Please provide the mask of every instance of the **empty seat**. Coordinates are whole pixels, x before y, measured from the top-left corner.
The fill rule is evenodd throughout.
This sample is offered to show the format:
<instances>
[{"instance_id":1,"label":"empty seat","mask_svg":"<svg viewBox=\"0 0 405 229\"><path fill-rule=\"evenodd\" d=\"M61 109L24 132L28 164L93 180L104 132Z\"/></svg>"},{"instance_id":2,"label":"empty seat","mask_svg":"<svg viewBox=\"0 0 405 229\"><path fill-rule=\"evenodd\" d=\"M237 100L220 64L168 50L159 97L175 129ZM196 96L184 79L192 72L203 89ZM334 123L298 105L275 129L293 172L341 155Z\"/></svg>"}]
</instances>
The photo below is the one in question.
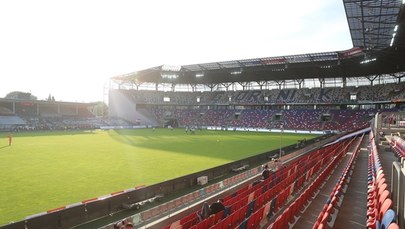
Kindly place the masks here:
<instances>
[{"instance_id":1,"label":"empty seat","mask_svg":"<svg viewBox=\"0 0 405 229\"><path fill-rule=\"evenodd\" d=\"M387 210L383 217L381 221L381 229L385 229L389 228L389 225L393 223L394 222L395 222L396 215L394 211L392 209L388 209L390 210Z\"/></svg>"}]
</instances>

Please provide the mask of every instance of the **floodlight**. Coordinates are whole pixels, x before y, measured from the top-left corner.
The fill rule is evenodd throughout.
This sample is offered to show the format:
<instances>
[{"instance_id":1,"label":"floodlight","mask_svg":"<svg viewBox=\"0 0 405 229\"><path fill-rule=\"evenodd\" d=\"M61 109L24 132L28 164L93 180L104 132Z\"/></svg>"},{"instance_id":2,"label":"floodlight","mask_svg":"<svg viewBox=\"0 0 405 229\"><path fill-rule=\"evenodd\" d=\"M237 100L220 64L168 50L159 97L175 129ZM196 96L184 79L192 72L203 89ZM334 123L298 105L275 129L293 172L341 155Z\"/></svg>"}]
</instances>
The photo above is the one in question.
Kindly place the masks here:
<instances>
[{"instance_id":1,"label":"floodlight","mask_svg":"<svg viewBox=\"0 0 405 229\"><path fill-rule=\"evenodd\" d=\"M377 59L378 58L374 58L370 59L366 59L360 62L360 64L365 64L376 61Z\"/></svg>"},{"instance_id":2,"label":"floodlight","mask_svg":"<svg viewBox=\"0 0 405 229\"><path fill-rule=\"evenodd\" d=\"M204 73L197 73L194 75L198 78L205 76L204 75Z\"/></svg>"},{"instance_id":3,"label":"floodlight","mask_svg":"<svg viewBox=\"0 0 405 229\"><path fill-rule=\"evenodd\" d=\"M230 74L233 75L238 75L242 74L242 68L240 69L231 71Z\"/></svg>"},{"instance_id":4,"label":"floodlight","mask_svg":"<svg viewBox=\"0 0 405 229\"><path fill-rule=\"evenodd\" d=\"M170 79L174 79L178 78L179 75L178 74L170 73L161 73L161 77L163 78Z\"/></svg>"}]
</instances>

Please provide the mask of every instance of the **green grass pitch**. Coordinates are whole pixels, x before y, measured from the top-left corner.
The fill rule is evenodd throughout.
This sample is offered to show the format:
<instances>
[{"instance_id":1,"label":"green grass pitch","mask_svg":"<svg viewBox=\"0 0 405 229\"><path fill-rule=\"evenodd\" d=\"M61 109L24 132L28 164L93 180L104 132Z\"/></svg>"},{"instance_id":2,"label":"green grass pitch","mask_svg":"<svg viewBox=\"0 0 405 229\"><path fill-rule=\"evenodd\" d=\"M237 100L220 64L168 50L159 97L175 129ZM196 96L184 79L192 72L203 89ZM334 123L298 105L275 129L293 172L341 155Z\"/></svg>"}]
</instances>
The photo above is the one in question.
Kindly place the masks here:
<instances>
[{"instance_id":1,"label":"green grass pitch","mask_svg":"<svg viewBox=\"0 0 405 229\"><path fill-rule=\"evenodd\" d=\"M145 129L141 130L125 130L58 132L14 133L12 146L8 146L7 132L0 139L0 225L21 220L26 216L122 190L141 185L148 185L234 161L270 150L279 148L281 144L286 145L295 144L298 140L312 138L316 135L287 134L271 133L210 131L196 131L195 135L186 135L183 129L168 130L164 129Z\"/></svg>"}]
</instances>

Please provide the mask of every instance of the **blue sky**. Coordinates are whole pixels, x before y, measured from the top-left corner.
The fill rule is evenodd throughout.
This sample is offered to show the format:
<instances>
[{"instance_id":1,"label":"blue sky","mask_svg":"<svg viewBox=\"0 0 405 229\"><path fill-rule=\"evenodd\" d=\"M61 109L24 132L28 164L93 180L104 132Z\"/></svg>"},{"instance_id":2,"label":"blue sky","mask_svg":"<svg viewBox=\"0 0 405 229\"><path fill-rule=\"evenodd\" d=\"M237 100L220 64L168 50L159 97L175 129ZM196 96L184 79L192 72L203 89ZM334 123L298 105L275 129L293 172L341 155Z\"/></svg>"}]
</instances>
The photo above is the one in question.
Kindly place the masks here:
<instances>
[{"instance_id":1,"label":"blue sky","mask_svg":"<svg viewBox=\"0 0 405 229\"><path fill-rule=\"evenodd\" d=\"M180 65L242 59L351 49L352 45L342 0L280 1L257 0L252 1L232 0L206 0L202 1L184 0L163 1L163 0L118 1L94 0L35 0L2 0L0 4L0 78L0 97L4 97L9 91L20 91L29 92L41 99L47 98L51 93L57 101L88 102L103 100L103 88L107 85L110 77L164 64L169 65Z\"/></svg>"}]
</instances>

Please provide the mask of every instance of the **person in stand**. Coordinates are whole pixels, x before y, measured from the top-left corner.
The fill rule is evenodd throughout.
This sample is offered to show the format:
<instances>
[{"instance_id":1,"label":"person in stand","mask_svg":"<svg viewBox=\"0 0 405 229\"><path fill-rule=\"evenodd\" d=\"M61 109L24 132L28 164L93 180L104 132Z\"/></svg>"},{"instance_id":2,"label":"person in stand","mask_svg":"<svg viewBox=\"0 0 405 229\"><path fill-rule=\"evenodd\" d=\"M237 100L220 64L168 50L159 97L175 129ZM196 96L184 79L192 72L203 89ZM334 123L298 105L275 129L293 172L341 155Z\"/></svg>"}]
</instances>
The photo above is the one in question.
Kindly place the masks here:
<instances>
[{"instance_id":1,"label":"person in stand","mask_svg":"<svg viewBox=\"0 0 405 229\"><path fill-rule=\"evenodd\" d=\"M268 165L266 164L263 169L262 173L262 177L264 181L265 180L268 179L270 175L270 171Z\"/></svg>"},{"instance_id":2,"label":"person in stand","mask_svg":"<svg viewBox=\"0 0 405 229\"><path fill-rule=\"evenodd\" d=\"M223 199L219 199L218 201L211 204L210 207L210 215L212 215L222 211L225 210L225 207L223 203Z\"/></svg>"},{"instance_id":3,"label":"person in stand","mask_svg":"<svg viewBox=\"0 0 405 229\"><path fill-rule=\"evenodd\" d=\"M12 142L12 134L10 134L12 133L8 134L8 145L11 146Z\"/></svg>"},{"instance_id":4,"label":"person in stand","mask_svg":"<svg viewBox=\"0 0 405 229\"><path fill-rule=\"evenodd\" d=\"M204 202L202 207L201 210L202 211L197 212L197 216L198 216L200 222L209 217L210 213L210 207L208 203L206 202Z\"/></svg>"},{"instance_id":5,"label":"person in stand","mask_svg":"<svg viewBox=\"0 0 405 229\"><path fill-rule=\"evenodd\" d=\"M200 212L197 212L197 215L199 219L199 221L202 221L210 216L215 214L226 209L223 203L223 199L219 199L219 200L215 202L210 205L206 202L204 202L202 208Z\"/></svg>"}]
</instances>

